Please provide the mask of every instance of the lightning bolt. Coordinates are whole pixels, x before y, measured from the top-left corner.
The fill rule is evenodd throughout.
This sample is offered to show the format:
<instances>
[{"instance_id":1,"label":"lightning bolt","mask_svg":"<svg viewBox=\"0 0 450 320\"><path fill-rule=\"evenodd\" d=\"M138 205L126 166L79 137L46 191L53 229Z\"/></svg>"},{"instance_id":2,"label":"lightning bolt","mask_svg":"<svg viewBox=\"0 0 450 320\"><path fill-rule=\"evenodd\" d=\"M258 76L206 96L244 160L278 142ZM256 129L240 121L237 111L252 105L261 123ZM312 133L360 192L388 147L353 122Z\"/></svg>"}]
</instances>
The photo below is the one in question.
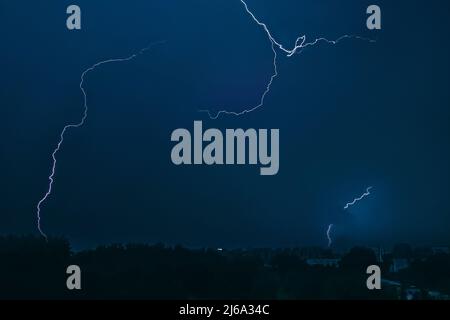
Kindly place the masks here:
<instances>
[{"instance_id":1,"label":"lightning bolt","mask_svg":"<svg viewBox=\"0 0 450 320\"><path fill-rule=\"evenodd\" d=\"M47 235L43 231L41 222L42 218L41 214L42 206L52 193L53 186L55 179L55 175L57 163L57 154L60 150L64 142L65 134L71 129L79 128L83 126L88 116L87 94L84 85L86 75L100 66L107 64L131 61L143 54L151 48L159 44L165 43L165 41L159 41L153 43L128 57L115 59L110 59L98 62L87 69L81 74L81 79L79 87L83 95L84 105L83 103L84 112L79 122L69 124L65 125L60 134L60 137L56 147L52 153L52 163L51 172L48 178L49 183L47 191L38 203L36 207L37 224L37 228L41 235L47 240Z\"/></svg>"},{"instance_id":2,"label":"lightning bolt","mask_svg":"<svg viewBox=\"0 0 450 320\"><path fill-rule=\"evenodd\" d=\"M331 246L333 242L332 241L331 234L332 228L335 226L332 224L331 223L328 227L326 234L327 235L328 243L328 247L332 247Z\"/></svg>"},{"instance_id":3,"label":"lightning bolt","mask_svg":"<svg viewBox=\"0 0 450 320\"><path fill-rule=\"evenodd\" d=\"M368 187L365 193L359 197L354 199L352 202L346 204L344 208L344 210L346 210L350 207L354 205L358 202L362 200L366 197L370 195L371 195L370 190L374 188L372 187ZM334 226L334 224L330 224L328 227L326 234L328 241L328 247L331 247L332 243L331 232Z\"/></svg>"},{"instance_id":4,"label":"lightning bolt","mask_svg":"<svg viewBox=\"0 0 450 320\"><path fill-rule=\"evenodd\" d=\"M366 192L358 198L356 198L351 202L346 204L344 208L344 210L346 210L351 206L355 205L355 204L363 199L368 196L371 195L370 190L374 188L372 187L368 187L366 190Z\"/></svg>"},{"instance_id":5,"label":"lightning bolt","mask_svg":"<svg viewBox=\"0 0 450 320\"><path fill-rule=\"evenodd\" d=\"M256 24L263 28L271 43L272 50L274 54L273 63L273 69L274 71L259 102L256 106L246 108L240 112L221 110L214 115L208 109L198 110L201 112L207 113L210 118L214 120L219 118L222 114L226 115L241 116L252 112L262 107L263 107L265 99L270 90L274 80L278 76L277 63L278 55L276 49L277 48L284 53L287 57L291 57L295 54L300 53L305 49L316 45L321 42L326 43L331 45L335 45L345 39L356 39L371 42L376 42L375 40L355 35L344 35L333 41L323 37L317 38L311 42L306 42L306 35L301 36L296 39L293 49L287 49L273 37L269 29L266 24L262 22L253 14L244 0L240 0L247 12Z\"/></svg>"}]
</instances>

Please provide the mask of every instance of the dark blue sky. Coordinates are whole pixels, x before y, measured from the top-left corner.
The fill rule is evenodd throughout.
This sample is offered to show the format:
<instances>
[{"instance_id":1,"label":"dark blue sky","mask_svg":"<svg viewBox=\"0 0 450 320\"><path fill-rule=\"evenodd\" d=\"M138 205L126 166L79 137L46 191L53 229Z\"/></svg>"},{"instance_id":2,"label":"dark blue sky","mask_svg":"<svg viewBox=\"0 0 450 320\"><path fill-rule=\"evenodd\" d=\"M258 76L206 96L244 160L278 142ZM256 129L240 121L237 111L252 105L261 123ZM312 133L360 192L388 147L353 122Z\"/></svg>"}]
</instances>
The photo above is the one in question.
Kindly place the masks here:
<instances>
[{"instance_id":1,"label":"dark blue sky","mask_svg":"<svg viewBox=\"0 0 450 320\"><path fill-rule=\"evenodd\" d=\"M50 156L63 125L81 118L83 101L79 87L80 75L88 67L102 60L125 57L158 40L168 41L130 62L106 65L89 74L86 81L90 111L86 126L69 133L59 154L54 192L43 207L43 226L48 234L66 236L78 247L121 241L136 241L178 243L191 246L263 246L326 245L325 231L328 224L335 223L337 240L357 244L391 244L395 242L409 242L416 244L450 243L449 166L450 115L448 41L450 4L446 1L288 1L247 1L256 16L267 24L278 41L290 47L298 36L337 38L344 34L355 34L377 39L377 44L348 39L335 46L319 45L291 58L279 56L279 73L263 108L249 115L211 120L196 110L208 107L241 111L244 106L257 104L272 71L272 53L267 35L248 16L239 0L145 1L75 1L82 9L82 31L68 31L65 27L67 1L28 2L0 0L1 53L2 69L0 80L1 151L0 233L13 234L36 233L35 205L46 191L51 162ZM203 120L205 127L230 128L280 128L280 173L273 177L261 177L256 167L175 167L170 160L170 133L177 128L191 128L194 120ZM382 8L382 32L372 32L365 28L365 9L374 2ZM347 212L341 210L345 203L362 194L369 185L374 187L372 195Z\"/></svg>"}]
</instances>

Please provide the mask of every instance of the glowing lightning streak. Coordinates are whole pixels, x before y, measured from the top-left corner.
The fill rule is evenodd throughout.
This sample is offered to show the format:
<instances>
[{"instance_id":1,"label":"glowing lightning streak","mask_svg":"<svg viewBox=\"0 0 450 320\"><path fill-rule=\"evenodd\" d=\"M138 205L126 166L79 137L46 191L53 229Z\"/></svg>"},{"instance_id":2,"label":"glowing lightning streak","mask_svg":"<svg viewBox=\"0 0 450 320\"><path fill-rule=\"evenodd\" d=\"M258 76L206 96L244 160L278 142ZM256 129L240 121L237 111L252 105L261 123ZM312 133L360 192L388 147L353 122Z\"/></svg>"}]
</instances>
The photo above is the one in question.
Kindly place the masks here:
<instances>
[{"instance_id":1,"label":"glowing lightning streak","mask_svg":"<svg viewBox=\"0 0 450 320\"><path fill-rule=\"evenodd\" d=\"M130 61L141 55L152 47L158 44L164 43L166 41L159 41L151 44L147 47L132 55L126 58L112 59L102 61L95 64L89 68L84 71L81 76L81 81L79 87L83 95L84 103L84 111L83 115L81 119L78 123L65 125L61 132L59 141L57 145L52 154L53 161L52 166L51 173L49 177L49 183L47 191L41 200L37 203L37 227L41 235L47 240L47 235L43 232L41 224L41 208L52 192L57 162L56 154L58 153L64 141L64 137L66 132L70 129L79 128L83 126L88 115L87 95L85 90L83 86L86 75L98 67L106 64L120 62L125 62Z\"/></svg>"},{"instance_id":2,"label":"glowing lightning streak","mask_svg":"<svg viewBox=\"0 0 450 320\"><path fill-rule=\"evenodd\" d=\"M295 44L294 48L290 50L285 48L283 45L276 41L270 32L266 24L259 21L255 16L249 9L248 6L244 0L240 0L244 6L246 11L259 26L263 27L269 38L271 42L277 46L281 50L286 53L287 57L291 57L298 51L310 46L313 46L322 41L331 44L336 44L342 40L348 38L353 38L376 42L373 40L369 39L358 36L349 35L345 35L335 40L329 40L322 37L317 39L310 43L306 43L306 35L297 38Z\"/></svg>"},{"instance_id":3,"label":"glowing lightning streak","mask_svg":"<svg viewBox=\"0 0 450 320\"><path fill-rule=\"evenodd\" d=\"M351 202L346 204L344 208L344 210L346 210L351 206L355 205L355 204L363 199L368 196L371 195L370 190L374 188L373 187L369 187L365 190L367 191L361 196L362 197L356 198ZM331 232L334 226L333 224L330 224L328 227L326 235L327 235L328 243L328 247L331 247L332 243Z\"/></svg>"},{"instance_id":4,"label":"glowing lightning streak","mask_svg":"<svg viewBox=\"0 0 450 320\"><path fill-rule=\"evenodd\" d=\"M351 206L355 205L355 204L363 199L368 196L371 195L370 190L374 188L373 187L369 187L365 190L367 191L361 196L362 197L356 198L351 202L346 204L344 208L344 210L346 210Z\"/></svg>"},{"instance_id":5,"label":"glowing lightning streak","mask_svg":"<svg viewBox=\"0 0 450 320\"><path fill-rule=\"evenodd\" d=\"M200 110L198 111L207 113L210 118L214 120L219 118L221 114L240 116L254 111L262 107L267 94L269 93L274 79L278 76L277 63L277 53L275 49L275 46L286 54L287 57L291 57L297 53L301 53L306 48L317 44L323 42L334 45L345 39L357 39L371 42L375 42L375 40L353 35L344 35L335 40L330 40L322 37L318 38L311 42L307 43L305 35L297 38L293 49L287 49L273 37L270 31L265 23L259 21L256 17L250 10L247 4L244 0L239 0L244 6L246 11L257 24L263 28L272 44L272 50L274 54L273 64L274 68L274 72L271 77L266 89L261 97L259 104L251 108L247 108L240 112L236 112L224 110L218 111L214 117L209 110Z\"/></svg>"},{"instance_id":6,"label":"glowing lightning streak","mask_svg":"<svg viewBox=\"0 0 450 320\"><path fill-rule=\"evenodd\" d=\"M332 229L335 226L332 224L331 223L328 227L327 232L328 243L328 247L331 247L332 243L331 233Z\"/></svg>"}]
</instances>

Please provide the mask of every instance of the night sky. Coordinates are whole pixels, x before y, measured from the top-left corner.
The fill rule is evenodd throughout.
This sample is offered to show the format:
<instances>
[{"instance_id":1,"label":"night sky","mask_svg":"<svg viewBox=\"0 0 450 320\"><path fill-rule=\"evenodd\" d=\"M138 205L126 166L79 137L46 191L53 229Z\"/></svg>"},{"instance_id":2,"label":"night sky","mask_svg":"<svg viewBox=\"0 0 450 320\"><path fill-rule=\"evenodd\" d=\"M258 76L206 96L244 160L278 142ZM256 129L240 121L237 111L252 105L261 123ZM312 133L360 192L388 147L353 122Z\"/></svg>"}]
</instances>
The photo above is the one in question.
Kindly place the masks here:
<instances>
[{"instance_id":1,"label":"night sky","mask_svg":"<svg viewBox=\"0 0 450 320\"><path fill-rule=\"evenodd\" d=\"M196 247L271 247L327 245L326 230L330 223L336 224L334 236L337 243L356 245L391 245L398 242L417 244L450 244L449 163L450 122L449 59L450 2L443 0L424 1L308 0L246 1L254 14L267 24L275 39L291 48L297 37L305 34L309 40L323 36L333 40L344 34L354 34L378 40L374 43L354 39L343 41L336 46L320 44L288 59L279 52L278 75L262 109L241 117L225 116L213 121L198 109L239 111L257 104L273 71L271 46L266 33L248 16L239 0L33 1L0 0L1 57L0 98L1 133L0 164L0 234L37 234L35 206L47 190L52 154L64 124L79 121L83 111L83 98L79 86L82 71L104 59L127 57L156 41L165 40L130 62L105 65L90 73L85 80L90 115L84 127L70 131L59 154L53 193L42 207L43 228L50 236L66 236L76 249L117 242L161 242ZM172 131L178 128L192 129L194 120L202 120L204 128L280 128L280 170L277 176L260 176L257 166L174 166L170 159ZM369 31L366 27L366 8L371 4L380 5L382 12L382 31ZM66 7L73 3L82 9L82 31L69 31L66 27ZM364 193L372 185L372 194L348 210L343 210L344 205Z\"/></svg>"}]
</instances>

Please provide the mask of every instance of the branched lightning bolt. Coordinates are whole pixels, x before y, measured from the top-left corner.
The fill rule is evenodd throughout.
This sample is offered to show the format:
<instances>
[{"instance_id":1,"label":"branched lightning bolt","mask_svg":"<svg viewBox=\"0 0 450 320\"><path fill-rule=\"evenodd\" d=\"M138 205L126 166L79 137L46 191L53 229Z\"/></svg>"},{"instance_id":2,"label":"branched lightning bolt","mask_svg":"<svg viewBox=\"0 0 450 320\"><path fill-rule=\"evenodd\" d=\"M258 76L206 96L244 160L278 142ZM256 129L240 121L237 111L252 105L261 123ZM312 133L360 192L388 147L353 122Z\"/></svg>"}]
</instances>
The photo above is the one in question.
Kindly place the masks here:
<instances>
[{"instance_id":1,"label":"branched lightning bolt","mask_svg":"<svg viewBox=\"0 0 450 320\"><path fill-rule=\"evenodd\" d=\"M344 210L346 210L351 206L355 205L355 204L371 194L370 191L374 187L368 187L366 190L366 192L358 198L356 198L351 202L346 204L344 208Z\"/></svg>"},{"instance_id":2,"label":"branched lightning bolt","mask_svg":"<svg viewBox=\"0 0 450 320\"><path fill-rule=\"evenodd\" d=\"M47 240L47 235L43 231L41 223L41 210L42 206L51 194L55 177L56 167L57 163L57 159L56 155L60 150L63 143L66 132L71 129L78 128L83 126L88 116L88 111L87 96L85 88L83 86L85 80L85 76L90 72L102 65L119 62L125 62L130 61L141 55L154 46L158 44L164 43L166 41L159 41L153 43L128 57L124 58L112 59L101 61L93 65L84 71L81 75L81 79L79 87L83 95L83 106L84 110L82 118L79 122L65 125L60 134L60 137L56 147L52 154L52 164L51 173L48 178L49 182L47 191L38 203L36 207L37 211L37 227L41 235Z\"/></svg>"},{"instance_id":3,"label":"branched lightning bolt","mask_svg":"<svg viewBox=\"0 0 450 320\"><path fill-rule=\"evenodd\" d=\"M218 119L222 114L226 115L241 116L245 114L250 113L262 107L264 103L266 96L270 91L274 79L278 76L277 63L277 57L278 59L276 48L285 53L287 57L291 57L295 54L300 53L308 47L317 45L318 43L323 42L334 46L344 39L357 39L372 42L376 42L375 40L355 35L344 35L333 41L323 37L318 38L311 42L306 42L306 35L301 36L296 39L294 47L291 49L287 49L273 37L269 29L266 24L262 22L253 14L244 0L239 0L245 8L246 12L250 15L254 22L264 29L271 43L273 53L274 53L273 65L274 71L259 102L256 106L246 108L242 111L238 112L223 110L219 111L214 115L208 110L198 110L201 112L206 112L211 119Z\"/></svg>"},{"instance_id":4,"label":"branched lightning bolt","mask_svg":"<svg viewBox=\"0 0 450 320\"><path fill-rule=\"evenodd\" d=\"M328 227L326 235L327 235L328 243L328 247L332 247L331 246L333 242L332 241L331 234L332 228L335 226L332 224L331 223Z\"/></svg>"},{"instance_id":5,"label":"branched lightning bolt","mask_svg":"<svg viewBox=\"0 0 450 320\"><path fill-rule=\"evenodd\" d=\"M286 49L283 45L276 41L276 40L272 35L266 24L262 22L260 22L250 10L248 6L244 0L240 0L244 6L246 11L252 18L256 23L264 29L270 40L274 44L281 50L289 57L293 56L298 51L300 51L306 47L313 46L322 41L331 44L336 44L340 41L346 38L353 38L370 41L375 41L370 39L369 39L358 36L349 35L345 35L335 40L329 40L322 37L317 39L310 43L306 43L306 36L304 35L297 38L295 44L294 48L290 49Z\"/></svg>"}]
</instances>

